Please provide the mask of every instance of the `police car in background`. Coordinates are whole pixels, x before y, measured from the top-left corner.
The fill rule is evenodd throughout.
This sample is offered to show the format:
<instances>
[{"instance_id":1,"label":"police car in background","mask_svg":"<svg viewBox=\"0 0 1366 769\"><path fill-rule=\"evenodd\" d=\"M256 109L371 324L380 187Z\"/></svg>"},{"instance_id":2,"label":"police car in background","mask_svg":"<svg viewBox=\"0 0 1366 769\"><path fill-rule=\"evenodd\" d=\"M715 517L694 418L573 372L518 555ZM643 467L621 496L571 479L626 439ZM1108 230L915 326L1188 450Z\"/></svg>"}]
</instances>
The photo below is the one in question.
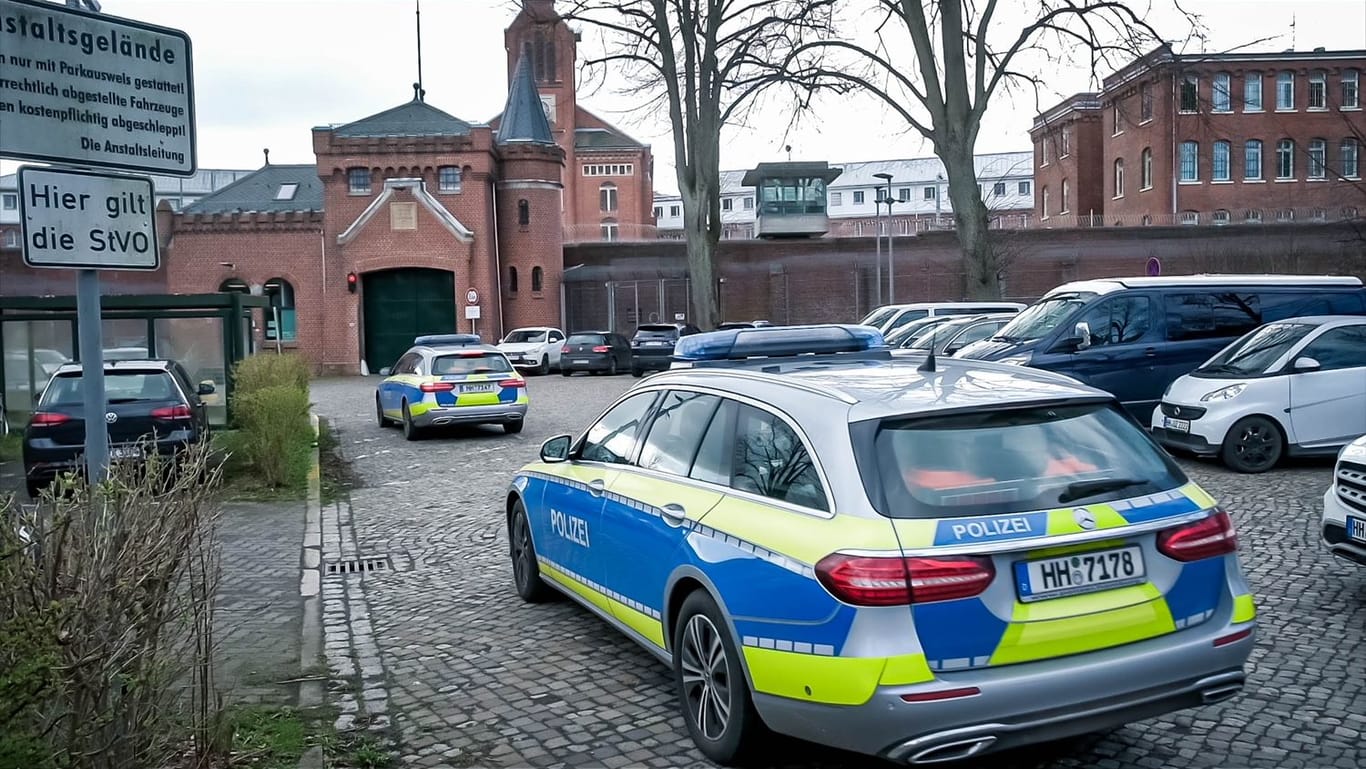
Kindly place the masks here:
<instances>
[{"instance_id":1,"label":"police car in background","mask_svg":"<svg viewBox=\"0 0 1366 769\"><path fill-rule=\"evenodd\" d=\"M517 373L505 353L492 346L482 344L478 336L466 334L417 336L413 345L393 366L379 371L384 378L377 387L375 401L377 423L382 428L398 422L407 440L418 440L430 427L460 424L500 424L507 433L521 433L529 402L526 381Z\"/></svg>"},{"instance_id":2,"label":"police car in background","mask_svg":"<svg viewBox=\"0 0 1366 769\"><path fill-rule=\"evenodd\" d=\"M1240 689L1254 636L1256 610L1237 558L1231 518L1126 416L1112 396L1049 372L980 361L889 353L876 330L851 325L723 331L685 337L675 352L682 367L653 377L628 391L578 437L558 436L543 444L540 460L517 473L504 499L515 585L526 602L566 593L671 666L685 725L703 754L723 764L742 760L765 726L781 733L911 764L951 760L1096 730L1233 697Z\"/></svg>"}]
</instances>

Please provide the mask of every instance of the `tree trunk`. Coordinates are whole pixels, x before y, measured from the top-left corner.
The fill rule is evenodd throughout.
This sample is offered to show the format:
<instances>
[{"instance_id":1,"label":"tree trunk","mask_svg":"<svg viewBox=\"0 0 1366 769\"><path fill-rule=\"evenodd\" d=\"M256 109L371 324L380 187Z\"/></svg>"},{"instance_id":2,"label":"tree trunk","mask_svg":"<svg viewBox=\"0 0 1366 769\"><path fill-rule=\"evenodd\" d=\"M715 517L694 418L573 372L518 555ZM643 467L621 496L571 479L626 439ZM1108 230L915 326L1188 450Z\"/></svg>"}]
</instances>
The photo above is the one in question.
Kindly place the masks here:
<instances>
[{"instance_id":1,"label":"tree trunk","mask_svg":"<svg viewBox=\"0 0 1366 769\"><path fill-rule=\"evenodd\" d=\"M945 165L949 182L949 195L955 217L956 230L960 245L967 298L974 300L994 300L1000 298L999 261L989 227L987 208L982 198L976 174L972 146L950 149L940 155Z\"/></svg>"},{"instance_id":2,"label":"tree trunk","mask_svg":"<svg viewBox=\"0 0 1366 769\"><path fill-rule=\"evenodd\" d=\"M690 298L691 302L689 322L705 330L715 328L718 322L718 314L714 259L716 242L709 226L706 212L708 193L704 190L689 190L685 187L682 191L684 211L684 232L685 236Z\"/></svg>"}]
</instances>

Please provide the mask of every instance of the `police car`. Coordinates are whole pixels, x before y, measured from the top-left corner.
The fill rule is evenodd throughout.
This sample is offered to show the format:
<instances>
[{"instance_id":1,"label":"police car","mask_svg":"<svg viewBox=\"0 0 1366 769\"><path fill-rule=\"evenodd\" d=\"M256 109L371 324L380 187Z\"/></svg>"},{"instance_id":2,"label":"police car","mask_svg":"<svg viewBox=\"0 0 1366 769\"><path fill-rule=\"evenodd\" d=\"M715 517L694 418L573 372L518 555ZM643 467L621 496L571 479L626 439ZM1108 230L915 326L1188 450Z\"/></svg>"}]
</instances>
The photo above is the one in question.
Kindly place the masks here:
<instances>
[{"instance_id":1,"label":"police car","mask_svg":"<svg viewBox=\"0 0 1366 769\"><path fill-rule=\"evenodd\" d=\"M493 346L481 344L479 338L473 335L454 334L417 337L413 346L390 368L380 369L383 379L377 388L375 399L377 422L381 428L398 422L407 440L417 440L428 427L458 424L500 424L507 433L519 433L522 429L529 402L525 380L517 373L505 354Z\"/></svg>"},{"instance_id":2,"label":"police car","mask_svg":"<svg viewBox=\"0 0 1366 769\"><path fill-rule=\"evenodd\" d=\"M505 498L511 557L517 592L529 603L566 593L669 665L688 731L704 755L723 764L743 760L765 725L773 731L909 764L945 761L1106 728L1231 697L1241 689L1257 623L1229 516L1126 416L1112 396L1048 372L982 361L890 355L877 331L856 325L717 331L681 339L675 355L685 367L656 375L627 392L578 437L558 436L543 444L540 460L517 473Z\"/></svg>"}]
</instances>

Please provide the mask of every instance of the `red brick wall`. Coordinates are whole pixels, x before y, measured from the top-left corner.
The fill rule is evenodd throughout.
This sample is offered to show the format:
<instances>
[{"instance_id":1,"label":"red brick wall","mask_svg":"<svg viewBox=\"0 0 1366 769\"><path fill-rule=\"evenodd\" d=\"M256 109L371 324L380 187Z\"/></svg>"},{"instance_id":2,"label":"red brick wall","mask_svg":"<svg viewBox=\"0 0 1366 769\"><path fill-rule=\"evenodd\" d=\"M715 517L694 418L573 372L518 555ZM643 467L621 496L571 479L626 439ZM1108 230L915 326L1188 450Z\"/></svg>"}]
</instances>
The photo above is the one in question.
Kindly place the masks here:
<instances>
[{"instance_id":1,"label":"red brick wall","mask_svg":"<svg viewBox=\"0 0 1366 769\"><path fill-rule=\"evenodd\" d=\"M560 326L560 282L563 269L562 222L558 209L561 197L558 181L562 168L558 149L523 146L505 148L504 176L497 189L497 209L503 305L500 334L520 326ZM519 219L519 203L522 199L528 203L528 224L522 225ZM543 277L540 291L534 291L534 272L539 267ZM510 277L512 268L518 273L517 291L513 293Z\"/></svg>"}]
</instances>

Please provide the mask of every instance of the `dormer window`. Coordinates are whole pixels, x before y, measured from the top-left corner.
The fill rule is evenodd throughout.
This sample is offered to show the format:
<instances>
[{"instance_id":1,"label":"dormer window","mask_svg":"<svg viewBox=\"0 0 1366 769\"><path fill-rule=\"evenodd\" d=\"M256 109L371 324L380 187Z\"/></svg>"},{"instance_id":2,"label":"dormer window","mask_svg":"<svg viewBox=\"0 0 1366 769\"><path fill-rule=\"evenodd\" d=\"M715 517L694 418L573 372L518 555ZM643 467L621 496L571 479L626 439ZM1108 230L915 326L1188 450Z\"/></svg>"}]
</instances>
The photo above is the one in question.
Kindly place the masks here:
<instances>
[{"instance_id":1,"label":"dormer window","mask_svg":"<svg viewBox=\"0 0 1366 769\"><path fill-rule=\"evenodd\" d=\"M286 183L280 185L275 195L275 200L280 201L289 201L294 199L298 187L298 183Z\"/></svg>"}]
</instances>

